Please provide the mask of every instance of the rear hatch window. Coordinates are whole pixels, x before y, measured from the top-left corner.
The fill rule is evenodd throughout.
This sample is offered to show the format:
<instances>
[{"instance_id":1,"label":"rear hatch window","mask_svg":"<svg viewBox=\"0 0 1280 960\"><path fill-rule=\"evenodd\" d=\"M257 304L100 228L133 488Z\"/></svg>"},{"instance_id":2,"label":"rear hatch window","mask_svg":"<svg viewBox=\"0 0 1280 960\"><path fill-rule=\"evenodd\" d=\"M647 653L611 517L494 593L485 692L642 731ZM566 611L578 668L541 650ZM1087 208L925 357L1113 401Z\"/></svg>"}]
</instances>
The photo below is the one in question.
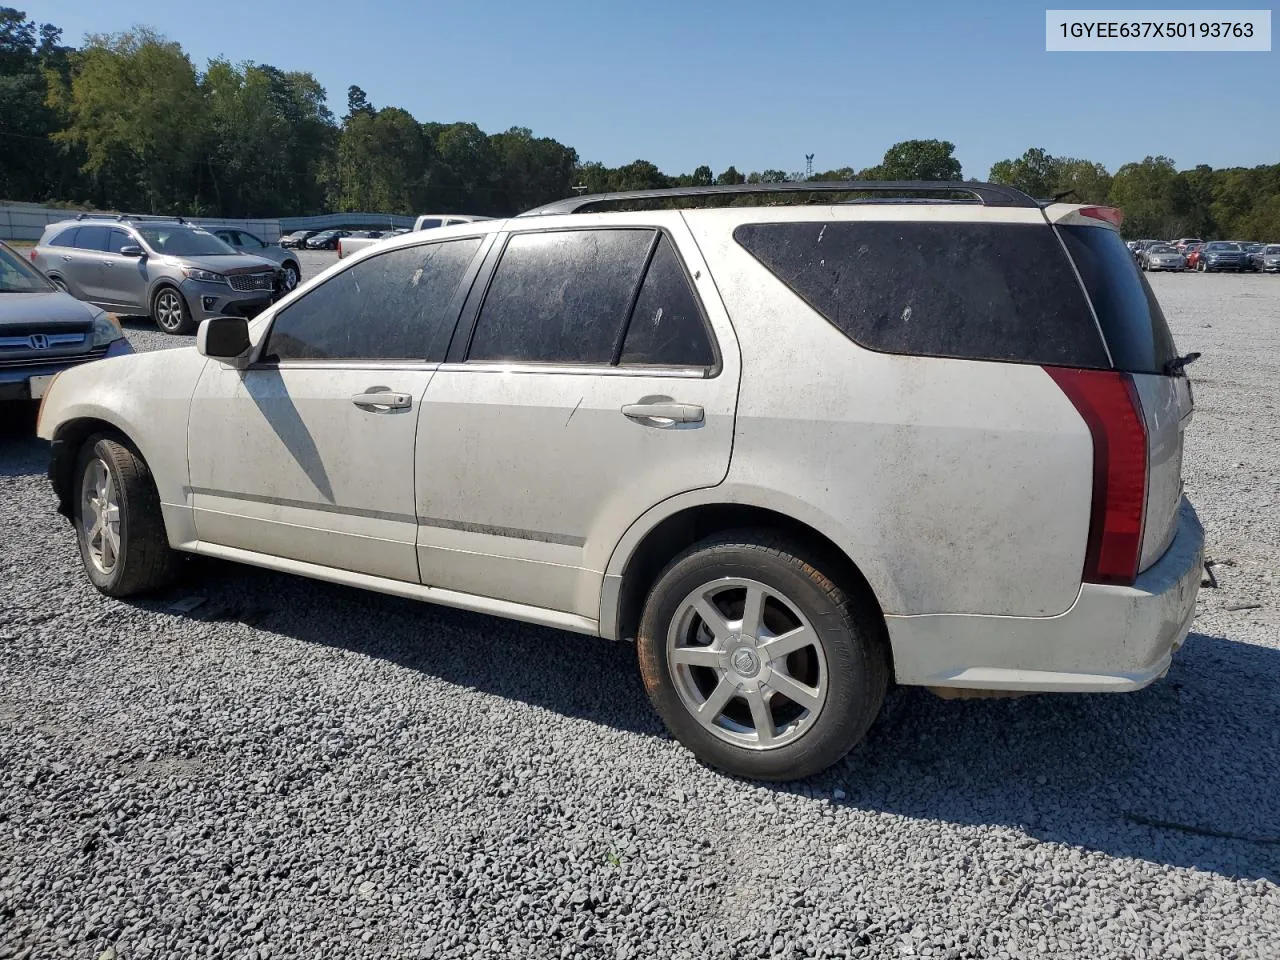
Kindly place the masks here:
<instances>
[{"instance_id":1,"label":"rear hatch window","mask_svg":"<svg viewBox=\"0 0 1280 960\"><path fill-rule=\"evenodd\" d=\"M1133 373L1162 373L1168 363L1177 357L1172 336L1161 308L1145 277L1136 266L1124 243L1114 230L1101 226L1062 225L1058 229L1085 286L1104 335L1116 369Z\"/></svg>"},{"instance_id":2,"label":"rear hatch window","mask_svg":"<svg viewBox=\"0 0 1280 960\"><path fill-rule=\"evenodd\" d=\"M743 224L734 231L734 239L793 291L855 343L885 353L1106 369L1108 360L1088 303L1055 232L1048 224L846 221ZM1132 261L1122 242L1114 235L1125 260Z\"/></svg>"}]
</instances>

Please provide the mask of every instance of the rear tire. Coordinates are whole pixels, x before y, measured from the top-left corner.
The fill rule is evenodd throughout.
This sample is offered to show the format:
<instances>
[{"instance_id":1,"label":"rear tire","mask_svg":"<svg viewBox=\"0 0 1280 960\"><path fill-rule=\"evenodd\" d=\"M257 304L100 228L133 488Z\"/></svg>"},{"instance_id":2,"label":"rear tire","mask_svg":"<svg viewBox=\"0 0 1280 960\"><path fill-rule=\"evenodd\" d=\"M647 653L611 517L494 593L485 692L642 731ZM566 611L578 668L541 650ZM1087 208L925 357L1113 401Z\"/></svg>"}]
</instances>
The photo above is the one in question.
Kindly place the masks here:
<instances>
[{"instance_id":1,"label":"rear tire","mask_svg":"<svg viewBox=\"0 0 1280 960\"><path fill-rule=\"evenodd\" d=\"M175 576L180 555L170 548L155 484L148 466L130 447L109 435L97 434L85 441L76 464L73 518L84 568L94 586L108 596L123 597L151 591L168 584Z\"/></svg>"},{"instance_id":2,"label":"rear tire","mask_svg":"<svg viewBox=\"0 0 1280 960\"><path fill-rule=\"evenodd\" d=\"M60 291L70 294L70 290L64 280L59 276L51 275L49 279Z\"/></svg>"},{"instance_id":3,"label":"rear tire","mask_svg":"<svg viewBox=\"0 0 1280 960\"><path fill-rule=\"evenodd\" d=\"M152 299L151 308L152 319L163 332L173 335L185 335L194 332L196 324L192 319L185 299L179 290L171 286L163 286L157 290Z\"/></svg>"},{"instance_id":4,"label":"rear tire","mask_svg":"<svg viewBox=\"0 0 1280 960\"><path fill-rule=\"evenodd\" d=\"M883 621L873 603L848 593L809 560L804 547L762 529L720 534L685 549L659 576L647 598L637 638L640 670L652 703L674 736L704 762L732 774L759 780L791 780L810 776L836 763L863 738L879 711L890 680L890 659Z\"/></svg>"}]
</instances>

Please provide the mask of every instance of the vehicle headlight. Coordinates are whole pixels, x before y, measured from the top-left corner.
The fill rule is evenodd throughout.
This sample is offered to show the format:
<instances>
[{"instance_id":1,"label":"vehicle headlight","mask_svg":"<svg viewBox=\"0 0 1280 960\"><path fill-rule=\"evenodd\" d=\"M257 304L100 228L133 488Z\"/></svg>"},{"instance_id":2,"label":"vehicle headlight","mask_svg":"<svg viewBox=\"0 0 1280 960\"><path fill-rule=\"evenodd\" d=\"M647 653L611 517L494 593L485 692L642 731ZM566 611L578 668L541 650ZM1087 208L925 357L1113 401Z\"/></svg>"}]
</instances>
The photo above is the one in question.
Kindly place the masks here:
<instances>
[{"instance_id":1,"label":"vehicle headlight","mask_svg":"<svg viewBox=\"0 0 1280 960\"><path fill-rule=\"evenodd\" d=\"M104 313L100 313L93 322L91 330L91 340L90 347L95 348L105 346L118 340L123 339L125 335L118 321L111 315Z\"/></svg>"},{"instance_id":2,"label":"vehicle headlight","mask_svg":"<svg viewBox=\"0 0 1280 960\"><path fill-rule=\"evenodd\" d=\"M184 275L188 278L199 281L217 283L227 283L226 279L224 275L215 272L189 267L183 267Z\"/></svg>"}]
</instances>

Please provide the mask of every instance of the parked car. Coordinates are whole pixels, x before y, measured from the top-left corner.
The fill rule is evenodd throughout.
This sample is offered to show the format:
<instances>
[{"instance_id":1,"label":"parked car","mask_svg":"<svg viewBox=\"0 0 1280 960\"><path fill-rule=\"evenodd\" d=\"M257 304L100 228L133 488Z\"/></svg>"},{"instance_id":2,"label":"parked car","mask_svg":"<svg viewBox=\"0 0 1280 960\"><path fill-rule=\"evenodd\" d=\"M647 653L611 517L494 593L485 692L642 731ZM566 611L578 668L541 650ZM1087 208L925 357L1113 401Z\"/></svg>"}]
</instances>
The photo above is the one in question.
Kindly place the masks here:
<instances>
[{"instance_id":1,"label":"parked car","mask_svg":"<svg viewBox=\"0 0 1280 960\"><path fill-rule=\"evenodd\" d=\"M465 223L484 221L489 217L458 214L444 214L436 215L428 214L417 217L413 230L418 231ZM376 240L369 238L350 236L342 239L338 246L339 259L343 258L370 246ZM397 236L408 231L397 231Z\"/></svg>"},{"instance_id":2,"label":"parked car","mask_svg":"<svg viewBox=\"0 0 1280 960\"><path fill-rule=\"evenodd\" d=\"M1202 244L1204 241L1199 238L1182 238L1171 242L1172 245L1181 252L1185 252L1187 247L1194 245Z\"/></svg>"},{"instance_id":3,"label":"parked car","mask_svg":"<svg viewBox=\"0 0 1280 960\"><path fill-rule=\"evenodd\" d=\"M1240 272L1247 269L1247 259L1242 249L1238 243L1227 241L1212 241L1204 244L1199 250L1195 268L1200 272L1218 272L1227 271Z\"/></svg>"},{"instance_id":4,"label":"parked car","mask_svg":"<svg viewBox=\"0 0 1280 960\"><path fill-rule=\"evenodd\" d=\"M62 511L72 519L89 580L108 596L157 590L175 574L180 553L202 554L635 643L646 690L674 735L705 761L742 776L789 780L826 768L862 739L891 682L932 687L1064 692L1136 690L1163 676L1192 623L1203 565L1203 529L1182 492L1182 440L1192 412L1191 390L1159 304L1117 234L1115 209L1039 202L1007 186L929 182L912 189L970 193L982 202L722 207L583 213L614 196L574 197L519 217L412 233L348 259L253 321L223 316L203 323L195 348L140 354L67 371L46 394L37 432L51 442L50 478ZM902 184L798 183L803 189L894 193ZM672 204L702 193L693 188L652 192ZM739 201L763 190L748 184L730 192Z\"/></svg>"},{"instance_id":5,"label":"parked car","mask_svg":"<svg viewBox=\"0 0 1280 960\"><path fill-rule=\"evenodd\" d=\"M1197 270L1199 265L1200 252L1204 244L1190 244L1182 251L1186 261L1186 266L1188 270Z\"/></svg>"},{"instance_id":6,"label":"parked car","mask_svg":"<svg viewBox=\"0 0 1280 960\"><path fill-rule=\"evenodd\" d=\"M297 230L282 237L280 242L281 248L292 249L297 249L305 247L305 242L320 231L310 230Z\"/></svg>"},{"instance_id":7,"label":"parked car","mask_svg":"<svg viewBox=\"0 0 1280 960\"><path fill-rule=\"evenodd\" d=\"M349 231L338 229L333 229L320 232L305 240L305 249L327 249L332 250L337 248L339 240L349 235Z\"/></svg>"},{"instance_id":8,"label":"parked car","mask_svg":"<svg viewBox=\"0 0 1280 960\"><path fill-rule=\"evenodd\" d=\"M251 318L273 301L279 272L275 263L262 257L239 253L208 231L176 218L146 217L93 217L81 214L78 218L49 225L31 255L32 260L54 283L78 298L116 314L150 315L162 331L173 334L190 334L204 318L232 313Z\"/></svg>"},{"instance_id":9,"label":"parked car","mask_svg":"<svg viewBox=\"0 0 1280 960\"><path fill-rule=\"evenodd\" d=\"M1245 255L1246 259L1245 269L1256 272L1262 269L1263 252L1266 245L1259 242L1242 242L1240 245Z\"/></svg>"},{"instance_id":10,"label":"parked car","mask_svg":"<svg viewBox=\"0 0 1280 960\"><path fill-rule=\"evenodd\" d=\"M246 253L273 261L279 266L282 292L289 293L299 284L302 275L298 256L277 244L269 244L254 234L238 228L211 228L211 232L238 252Z\"/></svg>"},{"instance_id":11,"label":"parked car","mask_svg":"<svg viewBox=\"0 0 1280 960\"><path fill-rule=\"evenodd\" d=\"M59 288L9 246L0 241L0 418L6 402L39 400L56 375L69 367L89 361L133 353L118 322L99 308L77 300Z\"/></svg>"},{"instance_id":12,"label":"parked car","mask_svg":"<svg viewBox=\"0 0 1280 960\"><path fill-rule=\"evenodd\" d=\"M1260 269L1264 272L1280 272L1280 244L1269 244L1264 247L1261 259L1261 265Z\"/></svg>"},{"instance_id":13,"label":"parked car","mask_svg":"<svg viewBox=\"0 0 1280 960\"><path fill-rule=\"evenodd\" d=\"M1170 244L1161 242L1154 242L1144 247L1140 254L1140 264L1142 269L1150 271L1170 270L1179 272L1186 269L1186 258Z\"/></svg>"}]
</instances>

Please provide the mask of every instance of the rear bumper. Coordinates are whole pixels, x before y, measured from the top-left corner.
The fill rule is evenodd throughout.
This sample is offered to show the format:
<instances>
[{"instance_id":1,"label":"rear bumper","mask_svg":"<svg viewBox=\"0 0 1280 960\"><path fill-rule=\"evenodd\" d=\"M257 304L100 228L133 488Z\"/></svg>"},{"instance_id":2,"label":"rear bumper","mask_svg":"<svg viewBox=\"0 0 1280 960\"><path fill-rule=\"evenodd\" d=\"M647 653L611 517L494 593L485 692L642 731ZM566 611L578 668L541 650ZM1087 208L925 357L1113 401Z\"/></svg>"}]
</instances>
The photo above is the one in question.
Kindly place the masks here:
<instances>
[{"instance_id":1,"label":"rear bumper","mask_svg":"<svg viewBox=\"0 0 1280 960\"><path fill-rule=\"evenodd\" d=\"M1203 570L1204 532L1192 505L1182 499L1176 535L1167 552L1130 587L1084 584L1074 605L1059 617L1025 618L955 614L887 617L898 683L952 688L1058 692L1120 692L1140 689L1163 676L1190 629Z\"/></svg>"}]
</instances>

